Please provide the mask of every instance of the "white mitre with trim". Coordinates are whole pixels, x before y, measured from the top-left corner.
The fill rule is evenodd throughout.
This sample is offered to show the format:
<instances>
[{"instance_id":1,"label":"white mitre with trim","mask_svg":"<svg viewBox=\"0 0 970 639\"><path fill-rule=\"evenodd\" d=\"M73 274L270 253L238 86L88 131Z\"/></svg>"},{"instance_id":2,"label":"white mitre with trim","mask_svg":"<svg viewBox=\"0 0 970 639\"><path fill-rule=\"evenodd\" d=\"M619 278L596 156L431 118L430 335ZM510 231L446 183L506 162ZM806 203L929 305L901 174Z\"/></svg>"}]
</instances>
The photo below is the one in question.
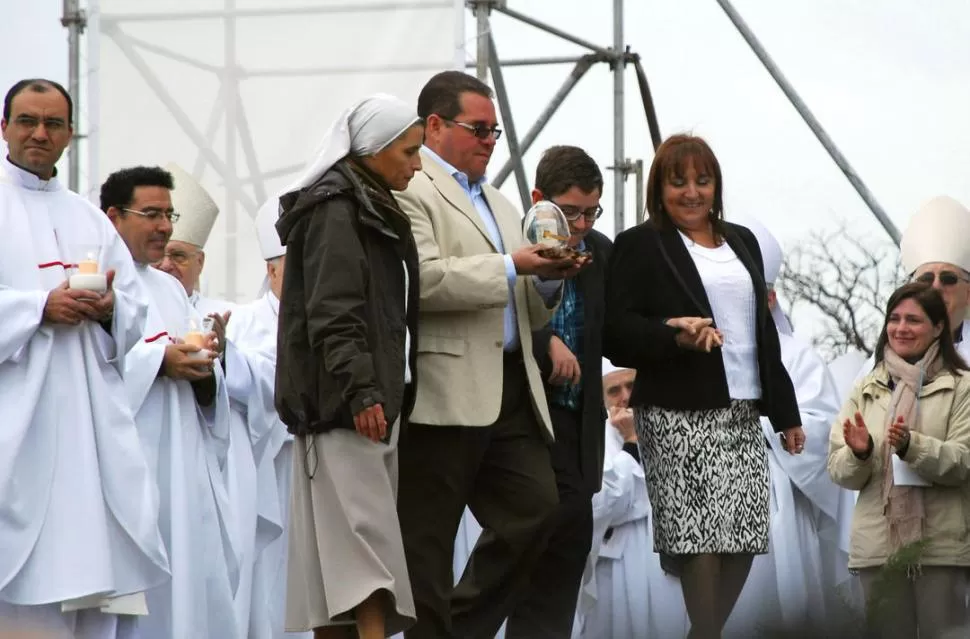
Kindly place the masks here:
<instances>
[{"instance_id":1,"label":"white mitre with trim","mask_svg":"<svg viewBox=\"0 0 970 639\"><path fill-rule=\"evenodd\" d=\"M783 262L783 252L779 243L772 233L758 220L749 216L740 216L731 220L731 221L746 227L754 234L761 252L764 267L765 283L772 288L777 281ZM787 335L793 335L793 328L790 321L778 303L771 311L778 332Z\"/></svg>"},{"instance_id":2,"label":"white mitre with trim","mask_svg":"<svg viewBox=\"0 0 970 639\"><path fill-rule=\"evenodd\" d=\"M911 274L921 266L928 263L950 263L970 273L970 210L954 199L947 196L937 196L924 203L911 218L901 238L900 247L901 262L906 273Z\"/></svg>"},{"instance_id":3,"label":"white mitre with trim","mask_svg":"<svg viewBox=\"0 0 970 639\"><path fill-rule=\"evenodd\" d=\"M783 253L780 244L770 231L759 221L751 217L744 216L731 219L731 221L746 227L754 234L758 242L764 266L765 283L769 285L775 285L783 263Z\"/></svg>"},{"instance_id":4,"label":"white mitre with trim","mask_svg":"<svg viewBox=\"0 0 970 639\"><path fill-rule=\"evenodd\" d=\"M170 163L163 168L171 173L174 181L174 189L171 194L173 207L179 218L173 225L171 240L185 242L203 249L219 214L219 207L207 192L190 174L174 163Z\"/></svg>"},{"instance_id":5,"label":"white mitre with trim","mask_svg":"<svg viewBox=\"0 0 970 639\"><path fill-rule=\"evenodd\" d=\"M279 235L275 226L279 218L279 197L273 196L261 206L255 218L255 222L258 241L263 259L268 261L286 254L286 249L281 243Z\"/></svg>"}]
</instances>

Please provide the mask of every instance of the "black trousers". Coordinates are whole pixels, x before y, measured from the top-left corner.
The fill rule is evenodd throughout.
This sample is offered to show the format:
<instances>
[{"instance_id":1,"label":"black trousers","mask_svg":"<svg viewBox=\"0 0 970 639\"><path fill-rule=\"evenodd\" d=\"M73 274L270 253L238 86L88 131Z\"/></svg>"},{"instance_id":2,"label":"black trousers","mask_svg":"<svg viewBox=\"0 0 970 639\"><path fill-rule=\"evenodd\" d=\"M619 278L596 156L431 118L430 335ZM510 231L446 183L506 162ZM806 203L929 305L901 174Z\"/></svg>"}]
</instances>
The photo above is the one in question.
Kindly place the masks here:
<instances>
[{"instance_id":1,"label":"black trousers","mask_svg":"<svg viewBox=\"0 0 970 639\"><path fill-rule=\"evenodd\" d=\"M526 594L509 617L505 635L507 639L570 639L579 590L587 558L591 548L593 529L591 495L585 487L580 469L582 413L552 406L550 411L556 439L551 449L551 458L559 495L559 505L552 517L550 537L532 575Z\"/></svg>"},{"instance_id":2,"label":"black trousers","mask_svg":"<svg viewBox=\"0 0 970 639\"><path fill-rule=\"evenodd\" d=\"M489 427L433 426L412 423L399 445L399 484L398 511L418 622L404 634L407 639L492 639L523 593L548 536L548 525L558 502L555 479L549 459L549 450L534 413L521 353L504 358L502 406L497 421ZM457 587L452 572L455 537L466 505L484 529Z\"/></svg>"}]
</instances>

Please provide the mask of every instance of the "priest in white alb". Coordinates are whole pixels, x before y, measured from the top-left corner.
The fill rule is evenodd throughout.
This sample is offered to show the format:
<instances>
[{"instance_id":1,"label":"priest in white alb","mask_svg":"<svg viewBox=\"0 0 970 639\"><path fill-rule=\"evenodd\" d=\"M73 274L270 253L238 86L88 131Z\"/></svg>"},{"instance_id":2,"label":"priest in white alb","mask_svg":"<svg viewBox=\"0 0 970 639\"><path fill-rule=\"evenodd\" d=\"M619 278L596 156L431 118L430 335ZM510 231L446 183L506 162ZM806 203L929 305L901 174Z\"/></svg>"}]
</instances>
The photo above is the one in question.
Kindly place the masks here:
<instances>
[{"instance_id":1,"label":"priest in white alb","mask_svg":"<svg viewBox=\"0 0 970 639\"><path fill-rule=\"evenodd\" d=\"M72 136L71 99L62 86L47 80L24 80L9 91L1 127L10 153L0 163L0 315L4 318L0 340L0 633L38 626L54 638L105 639L135 636L140 614L146 613L144 591L168 581L168 563L158 525L159 498L123 389L129 350L140 340L147 308L137 298L135 268L125 246L101 213L86 200L67 190L56 177L55 164Z\"/></svg>"},{"instance_id":2,"label":"priest in white alb","mask_svg":"<svg viewBox=\"0 0 970 639\"><path fill-rule=\"evenodd\" d=\"M609 360L604 360L602 382L608 418L606 423L604 469L601 489L593 496L594 536L577 607L581 639L611 639L615 637L685 637L690 624L678 579L663 572L658 554L654 552L650 503L629 401L637 371L614 367Z\"/></svg>"},{"instance_id":3,"label":"priest in white alb","mask_svg":"<svg viewBox=\"0 0 970 639\"><path fill-rule=\"evenodd\" d=\"M755 558L748 580L724 632L726 637L747 637L760 628L789 631L814 629L823 634L828 631L838 600L832 596L838 584L848 579L847 556L839 545L840 500L845 490L832 482L827 472L828 434L840 408L838 391L825 363L812 346L795 337L788 319L779 306L774 288L783 260L782 248L772 234L755 219L740 221L757 236L763 259L770 310L779 334L782 361L793 382L806 441L803 454L795 456L787 454L767 419L762 418L771 478L771 516L769 553ZM838 564L843 567L842 574L834 575L826 566Z\"/></svg>"},{"instance_id":4,"label":"priest in white alb","mask_svg":"<svg viewBox=\"0 0 970 639\"><path fill-rule=\"evenodd\" d=\"M226 325L231 316L232 304L203 296L200 291L200 279L205 263L205 248L219 213L219 208L207 191L192 176L175 164L169 164L164 169L172 174L174 189L171 194L173 207L179 214L173 225L173 230L165 249L165 257L157 267L175 277L182 285L194 309L204 318L211 317L217 338L222 341L225 353L220 366L228 378L230 369L238 376L248 365L244 356L237 357L231 365L227 357L239 353L226 338ZM232 404L238 408L231 412L228 457L225 470L228 496L234 515L233 527L238 541L239 569L239 582L233 597L237 626L242 634L252 636L249 631L251 613L258 614L263 611L252 608L254 588L253 573L259 549L281 533L279 524L274 517L258 517L258 490L256 453L254 446L262 446L261 435L250 430L244 411L239 408L246 397L237 393ZM231 393L232 386L226 386Z\"/></svg>"},{"instance_id":5,"label":"priest in white alb","mask_svg":"<svg viewBox=\"0 0 970 639\"><path fill-rule=\"evenodd\" d=\"M261 254L266 264L266 277L259 297L253 302L235 307L228 324L225 364L227 384L232 408L233 436L242 431L249 436L257 469L256 490L248 497L259 515L253 549L256 559L248 595L251 603L248 616L249 639L267 639L312 635L284 632L287 528L292 467L292 439L278 415L274 403L279 302L285 265L285 248L281 245L275 224L279 216L279 200L274 196L260 208L255 221ZM237 594L237 613L241 608L241 598L244 594L241 587Z\"/></svg>"},{"instance_id":6,"label":"priest in white alb","mask_svg":"<svg viewBox=\"0 0 970 639\"><path fill-rule=\"evenodd\" d=\"M168 172L156 167L137 167L112 173L101 187L101 205L127 246L135 263L140 298L149 306L143 338L126 357L125 383L139 433L161 496L160 528L169 557L172 579L168 585L148 591L149 616L141 621L141 639L239 639L245 636L238 630L232 601L239 578L238 533L228 497L225 472L229 442L229 401L218 356L224 345L216 343L213 334L202 334L202 320L177 280L150 265L161 261L177 213L171 206L172 177Z\"/></svg>"},{"instance_id":7,"label":"priest in white alb","mask_svg":"<svg viewBox=\"0 0 970 639\"><path fill-rule=\"evenodd\" d=\"M837 546L839 553L826 563L826 567L836 578L826 580L830 583L836 583L838 588L833 592L839 599L840 612L836 607L836 615L849 615L861 620L865 615L865 597L858 574L851 574L845 578L848 572L847 559L850 550L851 538L851 528L858 492L844 489L840 496L838 521L839 525ZM865 354L857 350L850 350L837 357L827 365L836 387L840 407L845 403L856 383L856 377L866 360ZM871 364L867 370L871 370Z\"/></svg>"}]
</instances>

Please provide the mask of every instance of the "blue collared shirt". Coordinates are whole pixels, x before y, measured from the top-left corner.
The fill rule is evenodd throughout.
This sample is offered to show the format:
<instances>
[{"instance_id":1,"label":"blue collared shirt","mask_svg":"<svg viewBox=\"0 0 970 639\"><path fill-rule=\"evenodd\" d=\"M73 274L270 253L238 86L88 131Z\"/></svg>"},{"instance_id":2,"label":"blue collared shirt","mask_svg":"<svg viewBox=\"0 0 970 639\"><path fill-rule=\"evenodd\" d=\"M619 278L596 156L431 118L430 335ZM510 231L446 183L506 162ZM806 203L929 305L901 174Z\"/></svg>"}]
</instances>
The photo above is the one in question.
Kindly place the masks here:
<instances>
[{"instance_id":1,"label":"blue collared shirt","mask_svg":"<svg viewBox=\"0 0 970 639\"><path fill-rule=\"evenodd\" d=\"M482 186L486 181L484 177L473 183L469 181L468 175L451 165L427 146L423 146L423 151L434 160L450 175L454 178L468 196L476 211L479 215L494 246L503 254L508 285L509 298L504 311L504 329L503 350L511 352L520 348L514 293L517 274L511 255L506 253L497 222L484 196ZM561 281L556 280L537 285L537 289L544 299L548 300L555 295L561 285Z\"/></svg>"}]
</instances>

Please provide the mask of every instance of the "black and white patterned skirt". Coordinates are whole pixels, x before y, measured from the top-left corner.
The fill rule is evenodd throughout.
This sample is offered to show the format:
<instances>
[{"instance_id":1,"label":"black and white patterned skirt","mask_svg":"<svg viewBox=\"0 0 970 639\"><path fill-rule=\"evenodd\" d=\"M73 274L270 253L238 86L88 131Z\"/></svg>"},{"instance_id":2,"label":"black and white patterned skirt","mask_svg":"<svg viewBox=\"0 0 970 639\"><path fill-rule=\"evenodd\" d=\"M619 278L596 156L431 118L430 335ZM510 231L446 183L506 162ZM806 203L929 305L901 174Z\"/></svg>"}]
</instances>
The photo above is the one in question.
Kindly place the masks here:
<instances>
[{"instance_id":1,"label":"black and white patterned skirt","mask_svg":"<svg viewBox=\"0 0 970 639\"><path fill-rule=\"evenodd\" d=\"M666 571L677 573L677 556L699 554L766 553L768 549L769 515L769 474L765 441L756 402L747 400L732 400L728 408L690 411L665 409L652 406L635 408L635 421L653 514L654 550L660 554Z\"/></svg>"}]
</instances>

